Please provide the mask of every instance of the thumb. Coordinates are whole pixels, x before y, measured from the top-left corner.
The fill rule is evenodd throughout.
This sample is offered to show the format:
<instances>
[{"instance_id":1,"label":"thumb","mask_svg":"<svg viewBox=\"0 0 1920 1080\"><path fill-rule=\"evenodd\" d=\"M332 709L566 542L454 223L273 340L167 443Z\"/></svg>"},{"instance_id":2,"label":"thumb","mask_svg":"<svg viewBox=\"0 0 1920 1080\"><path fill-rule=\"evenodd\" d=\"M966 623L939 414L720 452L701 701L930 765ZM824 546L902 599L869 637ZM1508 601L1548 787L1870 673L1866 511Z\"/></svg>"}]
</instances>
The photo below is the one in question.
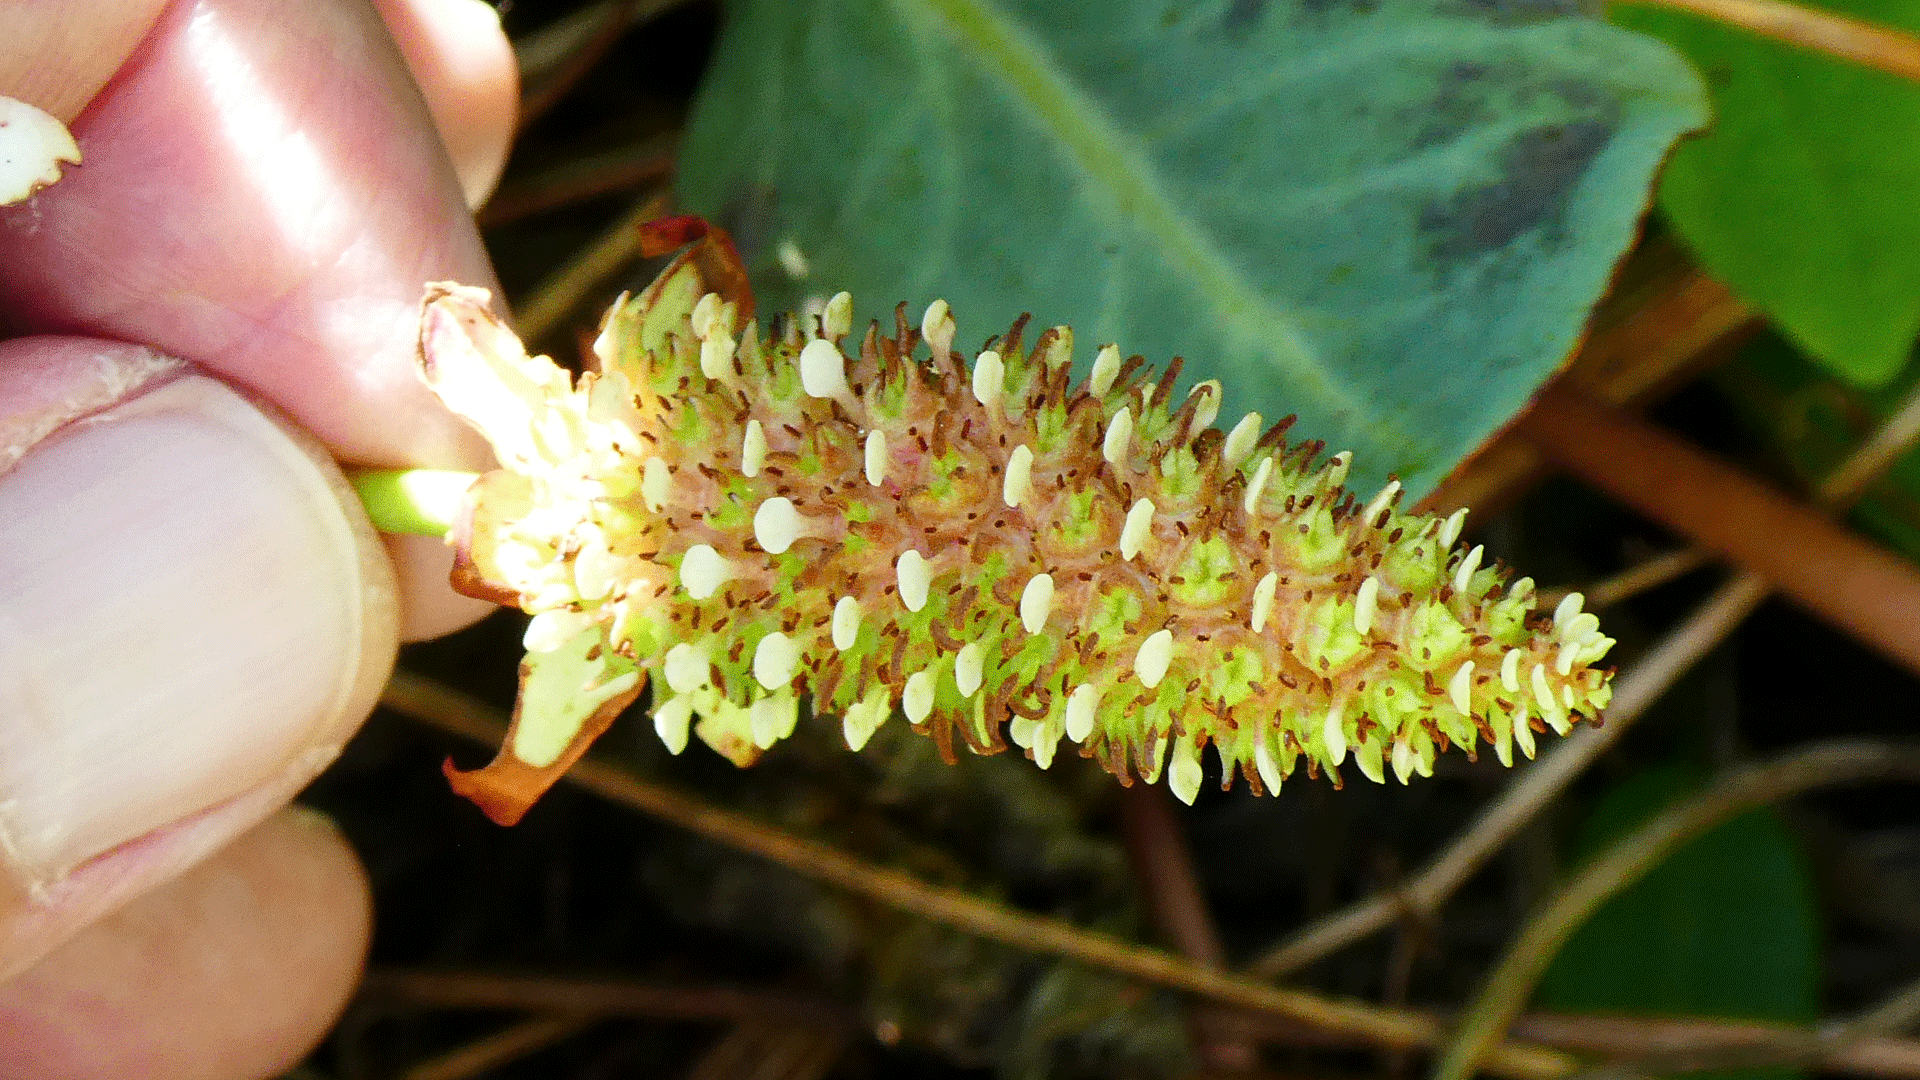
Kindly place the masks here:
<instances>
[{"instance_id":1,"label":"thumb","mask_svg":"<svg viewBox=\"0 0 1920 1080\"><path fill-rule=\"evenodd\" d=\"M0 647L0 979L27 966L78 927L184 868L252 825L318 773L373 705L396 648L396 588L389 562L328 456L312 440L219 381L139 347L91 339L40 337L0 343Z\"/></svg>"}]
</instances>

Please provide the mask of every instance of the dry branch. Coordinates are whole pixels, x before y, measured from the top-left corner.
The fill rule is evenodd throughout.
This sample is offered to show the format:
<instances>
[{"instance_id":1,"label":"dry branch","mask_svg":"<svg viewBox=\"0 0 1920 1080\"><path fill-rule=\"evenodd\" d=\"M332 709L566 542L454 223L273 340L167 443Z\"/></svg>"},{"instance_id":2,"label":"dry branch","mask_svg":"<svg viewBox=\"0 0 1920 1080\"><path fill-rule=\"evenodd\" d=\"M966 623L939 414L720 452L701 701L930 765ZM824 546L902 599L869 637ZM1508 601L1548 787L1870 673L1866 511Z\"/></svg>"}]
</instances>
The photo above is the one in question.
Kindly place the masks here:
<instances>
[{"instance_id":1,"label":"dry branch","mask_svg":"<svg viewBox=\"0 0 1920 1080\"><path fill-rule=\"evenodd\" d=\"M1920 39L1898 30L1777 0L1627 0L1644 5L1682 11L1732 25L1761 36L1914 81L1920 81Z\"/></svg>"},{"instance_id":2,"label":"dry branch","mask_svg":"<svg viewBox=\"0 0 1920 1080\"><path fill-rule=\"evenodd\" d=\"M747 817L638 778L607 763L587 759L574 766L565 779L597 795L895 909L1022 950L1060 958L1148 983L1350 1034L1378 1046L1409 1049L1437 1045L1446 1030L1428 1014L1275 987L1250 978L1207 968L1184 958L1047 918L1020 912L959 891L932 886L909 875L877 866L831 847L784 833ZM495 709L426 678L397 671L383 695L383 703L401 713L485 745L498 745L507 727ZM1537 1046L1504 1042L1487 1053L1487 1071L1519 1080L1553 1080L1574 1068L1571 1058Z\"/></svg>"}]
</instances>

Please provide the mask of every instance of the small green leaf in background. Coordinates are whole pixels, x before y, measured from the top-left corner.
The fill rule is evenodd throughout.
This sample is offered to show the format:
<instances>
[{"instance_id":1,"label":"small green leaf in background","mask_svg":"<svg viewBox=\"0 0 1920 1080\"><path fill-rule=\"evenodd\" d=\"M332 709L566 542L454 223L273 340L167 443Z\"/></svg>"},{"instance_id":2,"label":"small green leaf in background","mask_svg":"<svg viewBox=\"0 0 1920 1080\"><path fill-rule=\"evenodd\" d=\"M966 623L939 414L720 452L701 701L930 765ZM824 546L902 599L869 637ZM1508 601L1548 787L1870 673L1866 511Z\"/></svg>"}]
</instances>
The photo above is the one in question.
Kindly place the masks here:
<instances>
[{"instance_id":1,"label":"small green leaf in background","mask_svg":"<svg viewBox=\"0 0 1920 1080\"><path fill-rule=\"evenodd\" d=\"M1808 1023L1818 1018L1820 928L1809 867L1788 832L1771 811L1756 811L1729 821L1674 852L1667 861L1604 905L1565 945L1542 981L1536 1004L1547 1009L1669 1016L1709 1016ZM1602 800L1581 832L1578 854L1591 855L1700 785L1696 773L1678 768L1663 768L1635 777ZM1786 1069L1757 1069L1695 1076L1769 1078L1795 1075Z\"/></svg>"},{"instance_id":2,"label":"small green leaf in background","mask_svg":"<svg viewBox=\"0 0 1920 1080\"><path fill-rule=\"evenodd\" d=\"M1654 173L1677 135L1705 121L1704 88L1665 45L1577 14L1555 0L739 0L689 124L679 174L686 207L734 228L769 312L847 288L865 319L892 330L892 304L948 298L961 325L960 344L976 348L1022 312L1075 327L1083 358L1109 340L1158 364L1183 354L1189 378L1221 377L1232 409L1301 415L1299 434L1355 451L1354 480L1362 490L1397 472L1418 495L1507 420L1567 355L1645 208Z\"/></svg>"},{"instance_id":3,"label":"small green leaf in background","mask_svg":"<svg viewBox=\"0 0 1920 1080\"><path fill-rule=\"evenodd\" d=\"M1658 206L1710 271L1759 306L1808 353L1856 385L1877 386L1899 371L1920 327L1920 206L1911 194L1920 188L1920 85L1689 16L1625 6L1615 9L1616 22L1666 39L1691 58L1709 80L1716 118L1708 135L1685 142L1674 154L1659 191ZM1920 31L1920 7L1904 0L1821 0L1812 6L1911 31Z\"/></svg>"}]
</instances>

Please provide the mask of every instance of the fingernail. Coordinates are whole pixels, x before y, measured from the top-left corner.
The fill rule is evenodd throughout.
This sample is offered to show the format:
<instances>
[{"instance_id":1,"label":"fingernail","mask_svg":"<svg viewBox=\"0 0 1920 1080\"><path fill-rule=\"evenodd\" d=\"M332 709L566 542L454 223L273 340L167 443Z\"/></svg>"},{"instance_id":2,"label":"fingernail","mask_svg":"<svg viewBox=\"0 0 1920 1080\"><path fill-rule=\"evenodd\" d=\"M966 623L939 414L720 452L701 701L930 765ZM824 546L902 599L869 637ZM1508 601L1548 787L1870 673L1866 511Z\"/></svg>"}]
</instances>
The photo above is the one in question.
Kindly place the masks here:
<instances>
[{"instance_id":1,"label":"fingernail","mask_svg":"<svg viewBox=\"0 0 1920 1080\"><path fill-rule=\"evenodd\" d=\"M333 466L302 439L217 380L189 374L52 433L0 476L0 855L29 886L46 884L93 857L267 783L285 780L289 770L317 771L370 709L393 656L395 620L391 569Z\"/></svg>"}]
</instances>

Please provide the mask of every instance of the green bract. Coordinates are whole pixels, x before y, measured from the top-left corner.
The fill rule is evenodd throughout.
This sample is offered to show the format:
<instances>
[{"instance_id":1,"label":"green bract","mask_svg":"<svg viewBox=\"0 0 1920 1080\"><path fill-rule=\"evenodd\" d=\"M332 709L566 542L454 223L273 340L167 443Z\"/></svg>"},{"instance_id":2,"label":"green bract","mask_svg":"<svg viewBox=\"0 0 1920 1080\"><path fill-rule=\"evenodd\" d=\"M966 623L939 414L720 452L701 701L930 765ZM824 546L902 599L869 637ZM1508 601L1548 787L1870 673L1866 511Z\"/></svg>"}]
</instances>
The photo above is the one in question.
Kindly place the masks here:
<instances>
[{"instance_id":1,"label":"green bract","mask_svg":"<svg viewBox=\"0 0 1920 1080\"><path fill-rule=\"evenodd\" d=\"M490 439L504 467L475 484L470 515L452 535L460 554L456 585L530 611L521 708L499 761L456 781L499 818L510 819L650 680L658 734L677 753L690 731L742 766L794 730L803 696L817 713L838 715L854 749L897 712L951 754L956 740L984 754L1013 742L1046 768L1065 738L1124 780L1165 776L1178 797L1195 798L1207 744L1257 790L1276 788L1301 765L1334 773L1350 754L1367 777L1427 775L1438 750L1487 740L1503 762L1534 749L1533 733L1596 715L1609 697L1608 674L1592 667L1612 644L1573 596L1552 615L1532 612L1532 583L1482 565L1482 550L1454 551L1462 520L1400 513L1397 482L1362 502L1342 489L1348 454L1319 461L1320 443L1293 445L1251 413L1225 434L1212 427L1221 389L1210 381L1171 401L1179 364L1155 378L1109 344L1075 381L1069 328L1030 333L1025 320L969 355L954 351L955 321L937 300L914 327L900 308L891 338L872 327L847 355L851 299L839 294L818 314L757 326L725 243L707 238L681 255L645 293L615 305L593 347L597 369L575 380L544 357L528 358L474 289L436 285L426 304L422 348L427 382Z\"/></svg>"}]
</instances>

